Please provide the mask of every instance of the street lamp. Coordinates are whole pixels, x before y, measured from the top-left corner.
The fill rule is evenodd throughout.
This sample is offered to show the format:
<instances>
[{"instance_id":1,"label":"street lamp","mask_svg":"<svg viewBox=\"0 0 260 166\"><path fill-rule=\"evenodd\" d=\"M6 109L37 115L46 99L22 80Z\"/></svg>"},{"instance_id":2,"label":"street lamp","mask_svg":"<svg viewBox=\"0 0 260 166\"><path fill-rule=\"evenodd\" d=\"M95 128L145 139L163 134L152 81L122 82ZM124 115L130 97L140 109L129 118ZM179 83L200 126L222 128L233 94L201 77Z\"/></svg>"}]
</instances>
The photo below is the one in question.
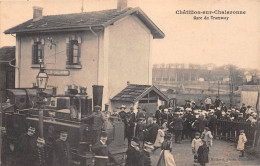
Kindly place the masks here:
<instances>
[{"instance_id":1,"label":"street lamp","mask_svg":"<svg viewBox=\"0 0 260 166\"><path fill-rule=\"evenodd\" d=\"M39 113L39 127L40 137L43 138L43 115L45 103L44 99L45 95L45 93L43 92L46 88L47 86L48 78L49 78L47 74L42 67L43 61L44 60L40 59L40 70L36 78L37 88L37 102Z\"/></svg>"},{"instance_id":2,"label":"street lamp","mask_svg":"<svg viewBox=\"0 0 260 166\"><path fill-rule=\"evenodd\" d=\"M47 86L48 78L49 78L47 74L42 67L43 62L41 58L40 61L40 71L37 76L36 79L37 83L37 87L38 87L40 91L44 91L45 90Z\"/></svg>"}]
</instances>

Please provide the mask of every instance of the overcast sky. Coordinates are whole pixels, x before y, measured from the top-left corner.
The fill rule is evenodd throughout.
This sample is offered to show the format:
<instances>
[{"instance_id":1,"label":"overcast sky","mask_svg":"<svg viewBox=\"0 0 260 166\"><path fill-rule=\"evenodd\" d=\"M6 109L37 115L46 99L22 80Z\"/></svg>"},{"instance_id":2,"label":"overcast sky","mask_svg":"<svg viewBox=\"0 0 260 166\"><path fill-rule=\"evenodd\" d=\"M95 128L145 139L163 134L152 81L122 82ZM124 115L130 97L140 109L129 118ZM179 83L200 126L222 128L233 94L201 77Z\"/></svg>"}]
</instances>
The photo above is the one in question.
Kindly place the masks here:
<instances>
[{"instance_id":1,"label":"overcast sky","mask_svg":"<svg viewBox=\"0 0 260 166\"><path fill-rule=\"evenodd\" d=\"M153 41L152 63L193 63L198 64L215 63L216 65L229 64L233 64L241 67L260 68L260 0L128 0L128 6L133 7L139 6L166 35L164 39L157 39ZM0 4L0 46L7 46L16 45L14 36L2 34L5 30L19 24L32 18L33 13L32 6L43 6L43 15L49 15L71 13L75 13L80 12L81 6L81 0L33 0L25 1L21 0L18 2L2 0ZM229 17L229 21L223 20L193 20L193 15L180 15L176 14L176 10L239 10L246 11L246 15L211 15L214 16L225 16ZM84 11L92 11L115 8L117 4L117 0L84 0Z\"/></svg>"}]
</instances>

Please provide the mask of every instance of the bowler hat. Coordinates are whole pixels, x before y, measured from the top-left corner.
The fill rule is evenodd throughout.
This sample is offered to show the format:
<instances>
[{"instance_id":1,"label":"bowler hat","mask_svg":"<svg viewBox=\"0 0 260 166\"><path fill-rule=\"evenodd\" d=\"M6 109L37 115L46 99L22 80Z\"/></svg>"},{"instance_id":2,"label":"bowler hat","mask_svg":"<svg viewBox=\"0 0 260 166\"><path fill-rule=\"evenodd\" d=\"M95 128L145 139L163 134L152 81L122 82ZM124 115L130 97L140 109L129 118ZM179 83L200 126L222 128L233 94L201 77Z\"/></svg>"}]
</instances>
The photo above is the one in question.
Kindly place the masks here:
<instances>
[{"instance_id":1,"label":"bowler hat","mask_svg":"<svg viewBox=\"0 0 260 166\"><path fill-rule=\"evenodd\" d=\"M125 105L121 105L120 109L124 108L125 110L126 108L126 106Z\"/></svg>"}]
</instances>

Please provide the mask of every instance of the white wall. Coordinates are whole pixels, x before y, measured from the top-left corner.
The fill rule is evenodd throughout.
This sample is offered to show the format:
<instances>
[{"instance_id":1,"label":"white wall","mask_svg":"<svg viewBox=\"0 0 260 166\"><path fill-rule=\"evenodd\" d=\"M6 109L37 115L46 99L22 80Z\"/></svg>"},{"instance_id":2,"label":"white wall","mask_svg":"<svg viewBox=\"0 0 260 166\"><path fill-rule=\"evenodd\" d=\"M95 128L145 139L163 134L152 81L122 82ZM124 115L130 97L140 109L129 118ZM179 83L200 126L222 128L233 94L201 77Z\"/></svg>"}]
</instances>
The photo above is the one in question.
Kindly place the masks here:
<instances>
[{"instance_id":1,"label":"white wall","mask_svg":"<svg viewBox=\"0 0 260 166\"><path fill-rule=\"evenodd\" d=\"M108 27L105 31L108 31L109 35L108 50L108 75L109 73L108 80L109 98L112 98L124 88L126 87L128 81L133 84L149 84L149 74L152 74L148 71L151 69L149 65L149 61L151 42L152 38L149 30L137 17L133 16L128 16Z\"/></svg>"},{"instance_id":2,"label":"white wall","mask_svg":"<svg viewBox=\"0 0 260 166\"><path fill-rule=\"evenodd\" d=\"M45 63L55 63L55 46L51 49L47 46L48 44L47 38L52 37L57 44L56 51L56 64L46 64L46 69L62 69L71 71L69 76L50 76L49 79L48 85L54 86L58 86L57 90L58 94L64 94L64 91L67 85L75 84L80 86L87 87L87 93L92 97L92 85L98 84L97 79L97 74L98 52L98 37L90 32L80 33L57 33L53 34L41 35L40 37L45 39L45 45L44 49ZM32 68L32 52L33 36L22 36L21 39L21 87L32 87L32 84L36 82L36 76L39 72L39 68ZM66 51L66 38L72 35L76 35L81 36L81 61L82 69L66 69L66 58L67 60Z\"/></svg>"}]
</instances>

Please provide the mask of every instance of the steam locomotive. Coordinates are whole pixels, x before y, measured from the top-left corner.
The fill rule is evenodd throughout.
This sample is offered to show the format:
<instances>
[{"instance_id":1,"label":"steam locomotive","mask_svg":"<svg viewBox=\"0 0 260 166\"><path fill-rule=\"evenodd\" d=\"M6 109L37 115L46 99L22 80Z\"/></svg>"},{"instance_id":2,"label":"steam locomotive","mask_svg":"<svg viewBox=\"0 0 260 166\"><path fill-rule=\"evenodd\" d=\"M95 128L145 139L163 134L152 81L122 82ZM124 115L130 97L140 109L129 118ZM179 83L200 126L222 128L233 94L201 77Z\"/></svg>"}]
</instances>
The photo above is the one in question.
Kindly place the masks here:
<instances>
[{"instance_id":1,"label":"steam locomotive","mask_svg":"<svg viewBox=\"0 0 260 166\"><path fill-rule=\"evenodd\" d=\"M82 123L81 118L90 115L92 112L92 105L98 105L102 105L102 96L103 92L102 87L93 86L93 104L92 103L92 99L87 97L86 88L79 92L74 89L69 89L66 95L56 95L51 92L46 90L45 97L45 107L43 110L43 135L44 139L47 139L51 133L55 140L58 138L58 134L62 131L68 131L68 139L71 149L72 162L76 165L87 166L93 165L94 159L94 155L91 150L91 146L93 142L92 133L91 123ZM18 138L24 133L26 133L29 126L36 128L36 134L39 136L39 112L37 101L37 89L31 88L20 88L16 89L7 89L7 95L10 101L8 105L2 112L2 126L6 127L6 135L8 147L13 147L11 151L15 151L15 149L19 144ZM110 152L117 161L117 163L125 164L125 155L127 148L124 144L124 126L120 119L112 116L107 118L107 123L111 123L105 129L108 134L108 139L110 143L108 146ZM76 116L72 116L73 112L69 108L77 109ZM106 107L106 112L109 112ZM110 165L114 165L111 162Z\"/></svg>"}]
</instances>

